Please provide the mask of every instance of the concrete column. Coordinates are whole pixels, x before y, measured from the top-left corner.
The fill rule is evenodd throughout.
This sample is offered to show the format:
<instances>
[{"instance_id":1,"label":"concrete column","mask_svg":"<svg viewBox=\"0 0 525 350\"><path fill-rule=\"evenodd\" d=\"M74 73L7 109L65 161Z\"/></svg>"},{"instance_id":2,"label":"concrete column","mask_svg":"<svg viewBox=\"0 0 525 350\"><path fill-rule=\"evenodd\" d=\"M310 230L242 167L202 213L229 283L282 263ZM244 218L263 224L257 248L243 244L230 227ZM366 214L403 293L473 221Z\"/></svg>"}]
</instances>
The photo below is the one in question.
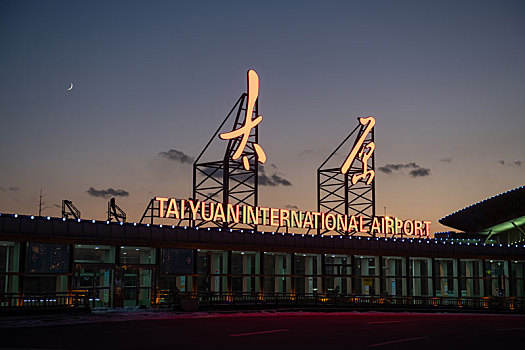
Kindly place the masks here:
<instances>
[{"instance_id":1,"label":"concrete column","mask_svg":"<svg viewBox=\"0 0 525 350\"><path fill-rule=\"evenodd\" d=\"M263 252L257 252L254 257L255 269L255 273L256 275L261 274L263 274L263 271L261 269L261 263L262 261L261 256L264 256ZM262 284L261 282L261 278L255 278L254 276L255 280L255 288L254 292L262 292L261 288Z\"/></svg>"},{"instance_id":2,"label":"concrete column","mask_svg":"<svg viewBox=\"0 0 525 350\"><path fill-rule=\"evenodd\" d=\"M429 262L427 259L427 269L430 279L429 277L428 279L430 282L428 287L431 288L429 294L434 297L436 296L437 281L436 278L436 262L435 258L431 258Z\"/></svg>"},{"instance_id":3,"label":"concrete column","mask_svg":"<svg viewBox=\"0 0 525 350\"><path fill-rule=\"evenodd\" d=\"M421 285L422 283L428 283L426 279L425 282L423 282L421 278L414 278L413 281L413 295L416 296L422 296ZM420 277L422 276L421 271L421 261L416 259L412 259L413 270L413 276L416 277Z\"/></svg>"},{"instance_id":4,"label":"concrete column","mask_svg":"<svg viewBox=\"0 0 525 350\"><path fill-rule=\"evenodd\" d=\"M242 272L245 275L250 273L250 266L249 256L245 254L242 257L242 261L243 265ZM249 281L249 277L243 277L242 280L243 288L242 286L242 291L245 292L249 292L249 288L250 286Z\"/></svg>"},{"instance_id":5,"label":"concrete column","mask_svg":"<svg viewBox=\"0 0 525 350\"><path fill-rule=\"evenodd\" d=\"M447 265L445 261L441 260L439 260L439 269L440 285L441 297L445 297L449 296L448 280L445 278L443 278L447 276Z\"/></svg>"},{"instance_id":6,"label":"concrete column","mask_svg":"<svg viewBox=\"0 0 525 350\"><path fill-rule=\"evenodd\" d=\"M511 261L507 260L502 262L504 271L503 281L504 289L505 293L504 294L505 298L510 296L511 279L509 278L511 277L510 270L510 262Z\"/></svg>"},{"instance_id":7,"label":"concrete column","mask_svg":"<svg viewBox=\"0 0 525 350\"><path fill-rule=\"evenodd\" d=\"M317 269L316 269L318 277L314 277L317 278L317 288L316 292L318 292L318 293L322 291L324 287L323 284L323 278L321 277L323 273L323 264L324 256L323 254L319 254L316 259Z\"/></svg>"},{"instance_id":8,"label":"concrete column","mask_svg":"<svg viewBox=\"0 0 525 350\"><path fill-rule=\"evenodd\" d=\"M398 293L398 295L407 296L411 295L411 287L409 258L408 257L404 257L403 259L402 257L402 267L403 275L405 276L402 281L402 293Z\"/></svg>"},{"instance_id":9,"label":"concrete column","mask_svg":"<svg viewBox=\"0 0 525 350\"><path fill-rule=\"evenodd\" d=\"M305 294L312 293L313 291L313 277L311 276L313 272L313 263L314 257L310 256L306 256L305 259L305 286L304 291L305 289Z\"/></svg>"},{"instance_id":10,"label":"concrete column","mask_svg":"<svg viewBox=\"0 0 525 350\"><path fill-rule=\"evenodd\" d=\"M461 297L461 292L459 289L459 259L454 259L453 262L453 274L454 280L453 278L454 291L454 295L452 295L450 296Z\"/></svg>"},{"instance_id":11,"label":"concrete column","mask_svg":"<svg viewBox=\"0 0 525 350\"><path fill-rule=\"evenodd\" d=\"M466 297L473 297L474 289L474 282L472 278L473 276L473 261L465 261L465 269L466 293Z\"/></svg>"},{"instance_id":12,"label":"concrete column","mask_svg":"<svg viewBox=\"0 0 525 350\"><path fill-rule=\"evenodd\" d=\"M350 277L344 277L346 280L346 285L347 287L345 291L343 292L346 294L351 294L353 289L352 280L352 278ZM348 276L352 274L352 267L350 266L345 266L344 270L342 271L345 271L345 275ZM347 255L346 258L346 263L351 265L352 263L352 257L351 255Z\"/></svg>"},{"instance_id":13,"label":"concrete column","mask_svg":"<svg viewBox=\"0 0 525 350\"><path fill-rule=\"evenodd\" d=\"M282 256L275 254L274 257L274 273L275 275L282 274ZM274 291L277 293L281 293L285 291L282 288L282 277L280 276L276 276L275 279L275 284Z\"/></svg>"},{"instance_id":14,"label":"concrete column","mask_svg":"<svg viewBox=\"0 0 525 350\"><path fill-rule=\"evenodd\" d=\"M382 267L383 263L383 258L384 257L381 256L377 257L373 257L375 263L374 274L374 275L380 277L373 280L375 280L374 287L375 289L374 294L377 295L382 295L384 291L384 278L380 278L383 276L383 271Z\"/></svg>"},{"instance_id":15,"label":"concrete column","mask_svg":"<svg viewBox=\"0 0 525 350\"><path fill-rule=\"evenodd\" d=\"M211 253L210 256L211 271L210 271L212 275L220 273L220 265L221 255L216 253ZM214 292L220 292L221 290L221 284L220 277L218 276L212 276L211 281L210 290Z\"/></svg>"}]
</instances>

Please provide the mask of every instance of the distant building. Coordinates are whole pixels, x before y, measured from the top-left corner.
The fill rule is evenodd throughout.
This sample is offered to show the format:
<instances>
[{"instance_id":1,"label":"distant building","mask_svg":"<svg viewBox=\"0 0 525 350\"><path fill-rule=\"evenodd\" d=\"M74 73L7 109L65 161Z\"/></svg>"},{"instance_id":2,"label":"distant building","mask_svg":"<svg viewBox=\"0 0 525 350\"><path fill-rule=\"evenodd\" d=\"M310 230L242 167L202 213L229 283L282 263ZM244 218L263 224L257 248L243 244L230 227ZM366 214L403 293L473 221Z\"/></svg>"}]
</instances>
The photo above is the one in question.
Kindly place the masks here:
<instances>
[{"instance_id":1,"label":"distant building","mask_svg":"<svg viewBox=\"0 0 525 350\"><path fill-rule=\"evenodd\" d=\"M521 244L525 241L525 185L517 188L507 191L491 197L452 213L437 221L442 224L460 231L461 232L446 232L436 233L436 237L461 241L470 240L479 240L486 243Z\"/></svg>"}]
</instances>

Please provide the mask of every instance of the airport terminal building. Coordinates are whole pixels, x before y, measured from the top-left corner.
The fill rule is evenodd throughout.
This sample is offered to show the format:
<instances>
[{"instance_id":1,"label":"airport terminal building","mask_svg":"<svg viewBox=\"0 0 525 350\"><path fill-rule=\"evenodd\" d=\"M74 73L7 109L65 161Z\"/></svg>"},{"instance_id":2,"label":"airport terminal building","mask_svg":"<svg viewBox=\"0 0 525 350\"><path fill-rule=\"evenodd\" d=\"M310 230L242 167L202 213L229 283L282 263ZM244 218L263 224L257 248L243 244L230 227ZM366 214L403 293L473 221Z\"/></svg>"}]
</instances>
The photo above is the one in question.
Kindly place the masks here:
<instances>
[{"instance_id":1,"label":"airport terminal building","mask_svg":"<svg viewBox=\"0 0 525 350\"><path fill-rule=\"evenodd\" d=\"M52 305L56 303L71 303L73 293L84 293L91 307L105 307L152 306L165 304L173 293L212 302L225 304L252 303L344 303L355 305L359 303L387 303L462 307L523 309L525 294L525 247L523 243L486 243L484 239L466 234L459 238L443 237L377 237L350 235L328 235L264 232L246 229L224 229L217 227L195 227L155 224L146 224L1 214L0 222L0 302L3 307Z\"/></svg>"},{"instance_id":2,"label":"airport terminal building","mask_svg":"<svg viewBox=\"0 0 525 350\"><path fill-rule=\"evenodd\" d=\"M193 194L189 199L157 197L151 199L141 219L135 223L126 222L126 216L112 198L108 204L108 219L104 221L85 219L69 200L63 200L62 218L0 213L0 308L75 306L116 308L198 304L202 306L265 305L369 306L420 308L488 309L510 311L525 311L525 188L521 187L493 197L443 218L439 222L461 231L432 235L429 221L375 215L375 117L359 117L357 126L317 169L317 211L258 207L259 165L266 162L266 154L259 142L258 75L252 69L247 73L248 86L193 164ZM344 150L350 144L348 156L342 164L333 162L333 155ZM219 160L208 158L209 150L223 150ZM228 120L233 120L233 127L219 133Z\"/></svg>"}]
</instances>

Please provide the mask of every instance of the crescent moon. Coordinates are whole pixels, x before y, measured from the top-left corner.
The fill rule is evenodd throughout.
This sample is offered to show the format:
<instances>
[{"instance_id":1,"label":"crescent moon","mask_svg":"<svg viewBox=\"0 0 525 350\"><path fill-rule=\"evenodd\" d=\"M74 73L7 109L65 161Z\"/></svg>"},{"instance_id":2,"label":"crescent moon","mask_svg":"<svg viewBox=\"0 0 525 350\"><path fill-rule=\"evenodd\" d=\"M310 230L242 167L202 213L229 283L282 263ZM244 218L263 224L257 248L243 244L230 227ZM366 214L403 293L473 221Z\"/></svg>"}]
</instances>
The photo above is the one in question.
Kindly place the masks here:
<instances>
[{"instance_id":1,"label":"crescent moon","mask_svg":"<svg viewBox=\"0 0 525 350\"><path fill-rule=\"evenodd\" d=\"M71 81L70 86L67 90L67 91L71 91L73 88L73 84Z\"/></svg>"}]
</instances>

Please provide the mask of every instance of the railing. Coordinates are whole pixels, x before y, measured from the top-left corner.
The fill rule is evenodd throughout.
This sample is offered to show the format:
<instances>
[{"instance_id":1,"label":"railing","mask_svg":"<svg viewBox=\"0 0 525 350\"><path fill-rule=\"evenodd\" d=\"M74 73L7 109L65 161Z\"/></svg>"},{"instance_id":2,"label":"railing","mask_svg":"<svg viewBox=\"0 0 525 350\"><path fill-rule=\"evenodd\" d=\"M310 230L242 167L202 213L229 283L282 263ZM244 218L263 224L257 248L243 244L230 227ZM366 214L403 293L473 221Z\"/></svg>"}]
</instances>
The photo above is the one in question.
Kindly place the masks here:
<instances>
[{"instance_id":1,"label":"railing","mask_svg":"<svg viewBox=\"0 0 525 350\"><path fill-rule=\"evenodd\" d=\"M363 296L336 294L305 294L283 293L265 293L217 292L176 292L168 290L158 290L154 305L160 307L183 307L191 304L190 308L203 307L237 306L298 307L316 306L321 307L343 307L354 308L424 310L473 310L483 311L481 310L500 312L504 311L525 312L525 298L515 297L434 297L412 296Z\"/></svg>"},{"instance_id":2,"label":"railing","mask_svg":"<svg viewBox=\"0 0 525 350\"><path fill-rule=\"evenodd\" d=\"M52 308L89 308L89 295L87 291L82 290L80 291L48 293L6 293L0 294L0 309L12 309L25 308L29 309Z\"/></svg>"}]
</instances>

